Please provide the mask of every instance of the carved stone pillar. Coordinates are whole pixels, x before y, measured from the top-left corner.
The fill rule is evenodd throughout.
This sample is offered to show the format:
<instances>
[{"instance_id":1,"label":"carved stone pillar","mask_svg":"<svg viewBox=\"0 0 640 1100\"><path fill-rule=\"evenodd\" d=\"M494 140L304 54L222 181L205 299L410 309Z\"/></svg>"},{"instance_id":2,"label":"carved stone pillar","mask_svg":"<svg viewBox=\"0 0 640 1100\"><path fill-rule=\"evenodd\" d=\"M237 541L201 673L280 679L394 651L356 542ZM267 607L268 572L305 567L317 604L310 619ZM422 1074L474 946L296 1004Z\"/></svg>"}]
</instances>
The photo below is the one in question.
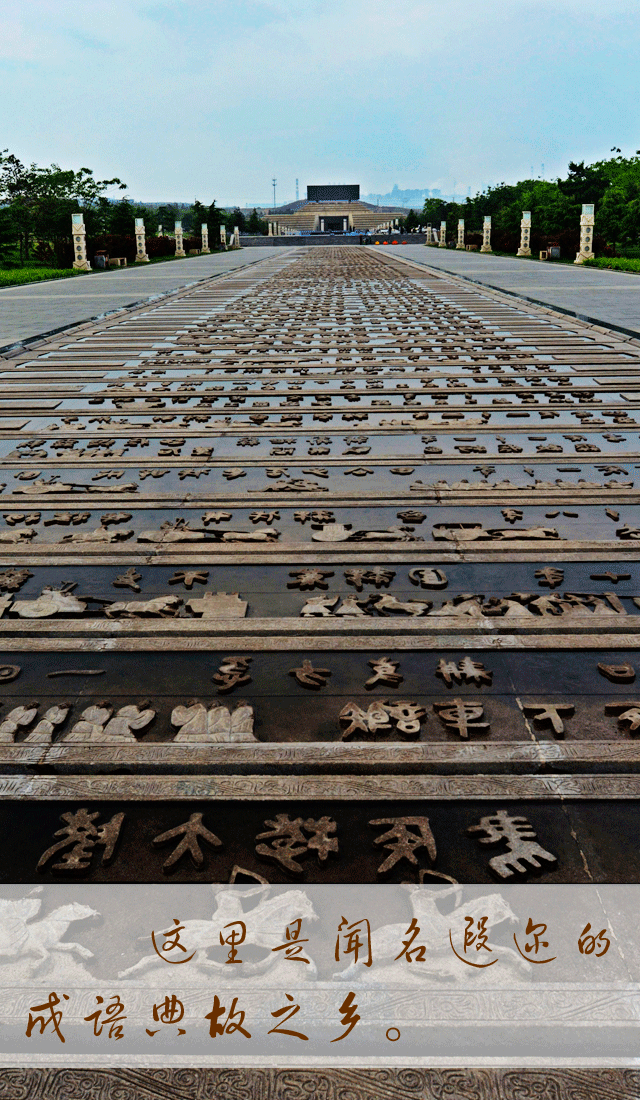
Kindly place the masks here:
<instances>
[{"instance_id":1,"label":"carved stone pillar","mask_svg":"<svg viewBox=\"0 0 640 1100\"><path fill-rule=\"evenodd\" d=\"M574 263L581 264L586 260L593 256L593 242L595 217L594 212L594 204L583 204L580 222L580 248Z\"/></svg>"},{"instance_id":2,"label":"carved stone pillar","mask_svg":"<svg viewBox=\"0 0 640 1100\"><path fill-rule=\"evenodd\" d=\"M91 269L87 259L86 248L86 230L84 224L84 218L82 213L74 213L72 216L72 227L74 251L74 256L73 269L80 271L90 271Z\"/></svg>"},{"instance_id":3,"label":"carved stone pillar","mask_svg":"<svg viewBox=\"0 0 640 1100\"><path fill-rule=\"evenodd\" d=\"M456 249L459 250L465 250L465 224L464 219L459 219L458 222L457 240Z\"/></svg>"},{"instance_id":4,"label":"carved stone pillar","mask_svg":"<svg viewBox=\"0 0 640 1100\"><path fill-rule=\"evenodd\" d=\"M441 221L440 225L439 240L438 248L446 248L446 221Z\"/></svg>"},{"instance_id":5,"label":"carved stone pillar","mask_svg":"<svg viewBox=\"0 0 640 1100\"><path fill-rule=\"evenodd\" d=\"M222 250L227 250L226 229L225 225L220 225L220 240Z\"/></svg>"},{"instance_id":6,"label":"carved stone pillar","mask_svg":"<svg viewBox=\"0 0 640 1100\"><path fill-rule=\"evenodd\" d=\"M135 263L145 263L150 262L146 250L146 236L144 222L143 218L135 218L135 225L136 253Z\"/></svg>"},{"instance_id":7,"label":"carved stone pillar","mask_svg":"<svg viewBox=\"0 0 640 1100\"><path fill-rule=\"evenodd\" d=\"M176 257L185 257L186 254L183 245L183 236L182 221L175 221L175 245L176 243L175 254Z\"/></svg>"},{"instance_id":8,"label":"carved stone pillar","mask_svg":"<svg viewBox=\"0 0 640 1100\"><path fill-rule=\"evenodd\" d=\"M483 225L483 242L480 251L486 253L492 253L491 240L491 217L485 215Z\"/></svg>"},{"instance_id":9,"label":"carved stone pillar","mask_svg":"<svg viewBox=\"0 0 640 1100\"><path fill-rule=\"evenodd\" d=\"M236 225L233 232L234 248L240 248L239 229Z\"/></svg>"},{"instance_id":10,"label":"carved stone pillar","mask_svg":"<svg viewBox=\"0 0 640 1100\"><path fill-rule=\"evenodd\" d=\"M208 239L208 227L207 223L201 223L201 229L202 245L201 252L204 254L209 254L210 252L209 244Z\"/></svg>"},{"instance_id":11,"label":"carved stone pillar","mask_svg":"<svg viewBox=\"0 0 640 1100\"><path fill-rule=\"evenodd\" d=\"M523 211L521 223L521 237L520 246L517 252L517 256L531 256L530 242L531 222L531 211Z\"/></svg>"},{"instance_id":12,"label":"carved stone pillar","mask_svg":"<svg viewBox=\"0 0 640 1100\"><path fill-rule=\"evenodd\" d=\"M432 228L431 223L428 223L426 227L426 236L425 245L431 245L432 242L431 233Z\"/></svg>"},{"instance_id":13,"label":"carved stone pillar","mask_svg":"<svg viewBox=\"0 0 640 1100\"><path fill-rule=\"evenodd\" d=\"M272 222L268 222L268 236L271 237L273 236L273 226Z\"/></svg>"}]
</instances>

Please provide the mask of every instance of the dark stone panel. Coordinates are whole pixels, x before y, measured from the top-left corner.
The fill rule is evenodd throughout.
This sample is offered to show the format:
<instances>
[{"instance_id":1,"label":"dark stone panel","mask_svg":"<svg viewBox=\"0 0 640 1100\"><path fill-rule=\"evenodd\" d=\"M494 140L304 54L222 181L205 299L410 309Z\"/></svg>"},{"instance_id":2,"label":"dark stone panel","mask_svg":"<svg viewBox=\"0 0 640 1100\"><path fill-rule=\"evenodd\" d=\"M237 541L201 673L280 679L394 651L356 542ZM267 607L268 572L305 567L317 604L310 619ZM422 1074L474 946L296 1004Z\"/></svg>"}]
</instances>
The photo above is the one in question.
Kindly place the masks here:
<instances>
[{"instance_id":1,"label":"dark stone panel","mask_svg":"<svg viewBox=\"0 0 640 1100\"><path fill-rule=\"evenodd\" d=\"M486 846L466 830L497 811L492 801L409 801L353 802L332 800L324 802L260 801L176 802L3 802L0 806L0 829L5 838L0 856L0 874L3 882L89 881L94 882L227 882L235 864L275 882L361 883L417 881L419 872L432 870L465 883L520 881L549 883L640 882L640 861L635 840L640 826L640 807L632 802L617 803L592 801L572 803L569 811L555 800L498 803L512 818L521 816L529 821L542 848L556 861L543 860L538 871L527 862L525 873L502 878L492 870L490 859L506 851L506 841ZM112 863L101 866L103 848L97 845L86 870L54 871L51 866L63 856L53 856L39 873L35 868L50 846L59 842L54 835L62 827L61 814L74 814L82 808L97 813L96 828L111 821L115 814L125 813ZM271 831L268 823L281 814L289 815L287 821L320 822L324 816L336 822L339 849L321 863L314 850L306 849L297 857L300 873L256 852L256 844L271 845L270 839L256 840L258 834ZM379 874L383 861L398 849L374 844L391 826L371 826L371 821L413 817L428 818L437 851L433 862L425 846L415 847L416 865L403 858ZM223 843L218 848L202 840L203 867L197 868L187 852L168 872L161 868L181 838L154 847L152 839L187 823L192 814L203 814L203 825ZM309 826L304 837L311 837L315 827ZM439 881L426 875L425 882Z\"/></svg>"}]
</instances>

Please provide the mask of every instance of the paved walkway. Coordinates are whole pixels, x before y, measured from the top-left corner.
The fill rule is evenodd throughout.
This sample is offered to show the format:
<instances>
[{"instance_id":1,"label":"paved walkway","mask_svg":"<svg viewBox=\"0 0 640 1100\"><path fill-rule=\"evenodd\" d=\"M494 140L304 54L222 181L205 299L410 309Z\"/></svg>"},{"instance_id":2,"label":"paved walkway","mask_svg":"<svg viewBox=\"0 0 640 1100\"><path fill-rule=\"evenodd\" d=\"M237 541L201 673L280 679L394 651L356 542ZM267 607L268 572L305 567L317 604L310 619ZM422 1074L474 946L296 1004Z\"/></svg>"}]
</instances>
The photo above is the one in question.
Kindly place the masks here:
<instances>
[{"instance_id":1,"label":"paved walkway","mask_svg":"<svg viewBox=\"0 0 640 1100\"><path fill-rule=\"evenodd\" d=\"M0 289L0 352L10 346L104 314L112 310L132 305L210 277L260 261L273 258L274 252L258 247L158 264L142 265L71 278Z\"/></svg>"},{"instance_id":2,"label":"paved walkway","mask_svg":"<svg viewBox=\"0 0 640 1100\"><path fill-rule=\"evenodd\" d=\"M482 254L442 249L421 245L391 246L384 250L493 288L521 296L527 300L554 307L593 323L599 323L640 337L640 276L626 273Z\"/></svg>"}]
</instances>

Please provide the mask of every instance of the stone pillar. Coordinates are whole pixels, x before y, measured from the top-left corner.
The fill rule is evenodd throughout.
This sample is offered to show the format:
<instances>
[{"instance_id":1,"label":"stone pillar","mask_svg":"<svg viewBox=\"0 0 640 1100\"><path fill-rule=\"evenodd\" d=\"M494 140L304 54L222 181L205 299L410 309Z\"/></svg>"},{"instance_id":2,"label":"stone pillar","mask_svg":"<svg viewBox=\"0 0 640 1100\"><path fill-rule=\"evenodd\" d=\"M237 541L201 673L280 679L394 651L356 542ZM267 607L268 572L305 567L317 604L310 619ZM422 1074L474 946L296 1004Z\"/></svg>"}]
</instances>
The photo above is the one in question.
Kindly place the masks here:
<instances>
[{"instance_id":1,"label":"stone pillar","mask_svg":"<svg viewBox=\"0 0 640 1100\"><path fill-rule=\"evenodd\" d=\"M446 221L441 221L440 225L439 242L439 248L446 248Z\"/></svg>"},{"instance_id":2,"label":"stone pillar","mask_svg":"<svg viewBox=\"0 0 640 1100\"><path fill-rule=\"evenodd\" d=\"M580 222L580 249L576 257L575 264L582 264L586 259L593 257L593 242L595 217L594 212L594 204L583 204Z\"/></svg>"},{"instance_id":3,"label":"stone pillar","mask_svg":"<svg viewBox=\"0 0 640 1100\"><path fill-rule=\"evenodd\" d=\"M84 223L84 218L82 213L74 213L72 216L72 226L74 253L73 269L80 271L90 271L91 269L87 259L86 248L86 231Z\"/></svg>"},{"instance_id":4,"label":"stone pillar","mask_svg":"<svg viewBox=\"0 0 640 1100\"><path fill-rule=\"evenodd\" d=\"M431 242L431 223L428 223L426 227L426 239L425 244L430 246Z\"/></svg>"},{"instance_id":5,"label":"stone pillar","mask_svg":"<svg viewBox=\"0 0 640 1100\"><path fill-rule=\"evenodd\" d=\"M175 221L175 257L185 257L186 254L183 247L183 236L182 221Z\"/></svg>"},{"instance_id":6,"label":"stone pillar","mask_svg":"<svg viewBox=\"0 0 640 1100\"><path fill-rule=\"evenodd\" d=\"M523 211L521 222L521 237L520 246L517 252L517 256L531 256L530 242L531 222L531 211Z\"/></svg>"},{"instance_id":7,"label":"stone pillar","mask_svg":"<svg viewBox=\"0 0 640 1100\"><path fill-rule=\"evenodd\" d=\"M220 240L222 250L227 250L226 232L226 228L223 224L220 227Z\"/></svg>"},{"instance_id":8,"label":"stone pillar","mask_svg":"<svg viewBox=\"0 0 640 1100\"><path fill-rule=\"evenodd\" d=\"M145 263L150 262L146 250L146 236L144 222L143 218L135 218L135 225L136 253L135 263Z\"/></svg>"},{"instance_id":9,"label":"stone pillar","mask_svg":"<svg viewBox=\"0 0 640 1100\"><path fill-rule=\"evenodd\" d=\"M347 234L348 226L348 222L347 217L343 218L343 233Z\"/></svg>"},{"instance_id":10,"label":"stone pillar","mask_svg":"<svg viewBox=\"0 0 640 1100\"><path fill-rule=\"evenodd\" d=\"M320 218L320 230L323 234L324 232L324 227L325 229L324 222L324 218Z\"/></svg>"},{"instance_id":11,"label":"stone pillar","mask_svg":"<svg viewBox=\"0 0 640 1100\"><path fill-rule=\"evenodd\" d=\"M157 235L160 237L164 236L163 235L163 228L161 224L160 223L158 227L158 231Z\"/></svg>"},{"instance_id":12,"label":"stone pillar","mask_svg":"<svg viewBox=\"0 0 640 1100\"><path fill-rule=\"evenodd\" d=\"M208 239L208 223L201 223L201 227L202 245L201 252L204 254L209 254L210 252L209 244Z\"/></svg>"},{"instance_id":13,"label":"stone pillar","mask_svg":"<svg viewBox=\"0 0 640 1100\"><path fill-rule=\"evenodd\" d=\"M234 244L234 248L240 248L239 228L235 225L233 234Z\"/></svg>"},{"instance_id":14,"label":"stone pillar","mask_svg":"<svg viewBox=\"0 0 640 1100\"><path fill-rule=\"evenodd\" d=\"M486 253L492 253L491 242L491 216L485 216L483 226L483 242L480 251Z\"/></svg>"},{"instance_id":15,"label":"stone pillar","mask_svg":"<svg viewBox=\"0 0 640 1100\"><path fill-rule=\"evenodd\" d=\"M458 219L458 226L457 239L456 250L465 250L465 232L464 225L465 227L464 219Z\"/></svg>"},{"instance_id":16,"label":"stone pillar","mask_svg":"<svg viewBox=\"0 0 640 1100\"><path fill-rule=\"evenodd\" d=\"M268 222L268 235L269 237L273 236L273 226L272 222Z\"/></svg>"}]
</instances>

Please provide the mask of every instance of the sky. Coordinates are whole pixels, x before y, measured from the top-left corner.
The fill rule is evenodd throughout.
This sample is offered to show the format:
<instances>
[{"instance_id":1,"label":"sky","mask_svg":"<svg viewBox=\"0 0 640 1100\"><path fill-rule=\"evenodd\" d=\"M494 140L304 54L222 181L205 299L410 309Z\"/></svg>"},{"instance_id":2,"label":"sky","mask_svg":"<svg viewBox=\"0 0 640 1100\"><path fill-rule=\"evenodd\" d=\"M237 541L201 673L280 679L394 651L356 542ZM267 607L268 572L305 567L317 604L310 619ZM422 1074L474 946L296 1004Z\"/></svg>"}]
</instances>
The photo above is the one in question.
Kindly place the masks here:
<instances>
[{"instance_id":1,"label":"sky","mask_svg":"<svg viewBox=\"0 0 640 1100\"><path fill-rule=\"evenodd\" d=\"M566 173L568 161L604 159L615 145L627 156L639 148L640 20L637 0L336 0L0 0L0 145L27 163L92 168L97 178L120 177L135 200L272 205L275 176L277 205L294 200L296 177L303 197L307 183L360 183L362 193L385 193L397 186L473 194L487 184L542 176L549 180Z\"/></svg>"}]
</instances>

